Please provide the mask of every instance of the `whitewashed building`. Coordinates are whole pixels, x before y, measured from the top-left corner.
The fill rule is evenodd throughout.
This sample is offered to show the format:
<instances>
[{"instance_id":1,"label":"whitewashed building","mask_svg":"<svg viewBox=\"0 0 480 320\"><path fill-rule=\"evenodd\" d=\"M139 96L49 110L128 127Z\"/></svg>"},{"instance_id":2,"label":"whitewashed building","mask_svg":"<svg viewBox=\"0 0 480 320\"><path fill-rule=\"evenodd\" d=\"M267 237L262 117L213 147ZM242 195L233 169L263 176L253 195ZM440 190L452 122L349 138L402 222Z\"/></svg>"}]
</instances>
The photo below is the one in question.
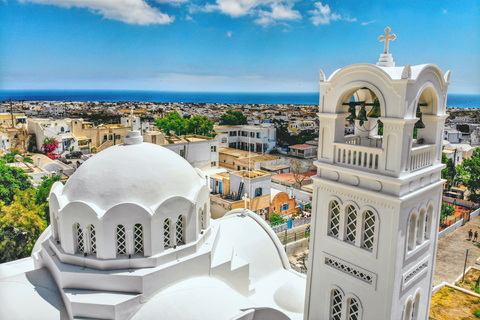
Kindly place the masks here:
<instances>
[{"instance_id":1,"label":"whitewashed building","mask_svg":"<svg viewBox=\"0 0 480 320\"><path fill-rule=\"evenodd\" d=\"M345 67L334 72L327 80L320 70L320 103L319 107L320 129L317 167L319 173L314 177L312 227L305 310L305 319L365 320L379 319L428 320L434 272L438 228L436 223L439 219L443 188L441 156L446 114L446 96L449 83L450 70L444 75L437 66L430 64L414 66L396 67L387 45L377 65L358 64ZM376 99L380 105L383 125L383 137L379 137L376 130L377 118L369 117L364 121L360 120L375 106ZM355 137L346 137L344 133L346 117L355 113ZM418 139L424 139L423 144L414 143L414 127L418 128ZM419 107L424 115L417 117ZM390 40L388 27L386 41Z\"/></svg>"},{"instance_id":2,"label":"whitewashed building","mask_svg":"<svg viewBox=\"0 0 480 320\"><path fill-rule=\"evenodd\" d=\"M253 319L302 319L306 277L292 270L280 242L269 226L257 215L246 209L233 210L218 220L210 220L209 191L202 173L172 151L160 146L143 142L140 133L129 131L123 144L106 149L82 165L64 185L58 182L53 185L49 199L51 224L39 238L32 252L32 257L0 265L0 319L67 319L84 318L107 319ZM248 237L243 233L248 229Z\"/></svg>"},{"instance_id":3,"label":"whitewashed building","mask_svg":"<svg viewBox=\"0 0 480 320\"><path fill-rule=\"evenodd\" d=\"M266 124L268 125L253 126L251 125L225 126L217 126L213 128L218 134L223 134L221 137L222 145L231 148L262 153L269 153L274 150L276 143L276 130L274 126ZM227 142L223 142L223 138L227 138Z\"/></svg>"}]
</instances>

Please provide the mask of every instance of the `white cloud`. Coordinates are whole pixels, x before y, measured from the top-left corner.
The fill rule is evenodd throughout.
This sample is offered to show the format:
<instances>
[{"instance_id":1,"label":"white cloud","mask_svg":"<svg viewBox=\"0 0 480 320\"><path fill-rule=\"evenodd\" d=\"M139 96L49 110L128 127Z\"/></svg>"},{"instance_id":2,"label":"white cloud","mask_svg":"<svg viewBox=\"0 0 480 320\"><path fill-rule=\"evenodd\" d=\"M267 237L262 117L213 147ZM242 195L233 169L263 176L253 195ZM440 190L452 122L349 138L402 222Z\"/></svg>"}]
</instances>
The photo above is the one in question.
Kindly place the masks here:
<instances>
[{"instance_id":1,"label":"white cloud","mask_svg":"<svg viewBox=\"0 0 480 320\"><path fill-rule=\"evenodd\" d=\"M446 9L442 9L442 12L444 15L448 14L448 10Z\"/></svg>"},{"instance_id":2,"label":"white cloud","mask_svg":"<svg viewBox=\"0 0 480 320\"><path fill-rule=\"evenodd\" d=\"M322 2L317 2L313 5L317 8L308 12L311 14L310 19L315 26L322 25L330 24L330 22L340 20L344 20L350 22L354 22L358 19L347 17L343 19L339 13L332 12L328 4L323 5Z\"/></svg>"},{"instance_id":3,"label":"white cloud","mask_svg":"<svg viewBox=\"0 0 480 320\"><path fill-rule=\"evenodd\" d=\"M183 20L188 21L194 21L194 20L190 15L186 15L185 19Z\"/></svg>"},{"instance_id":4,"label":"white cloud","mask_svg":"<svg viewBox=\"0 0 480 320\"><path fill-rule=\"evenodd\" d=\"M161 12L158 8L152 7L143 0L19 0L19 2L32 2L41 4L54 5L68 8L72 7L85 8L89 9L95 13L102 15L106 18L125 22L131 24L147 25L152 24L167 24L174 21L174 17ZM165 0L170 2L174 2L179 0Z\"/></svg>"},{"instance_id":5,"label":"white cloud","mask_svg":"<svg viewBox=\"0 0 480 320\"><path fill-rule=\"evenodd\" d=\"M188 2L190 0L154 0L158 3L165 4L179 4Z\"/></svg>"},{"instance_id":6,"label":"white cloud","mask_svg":"<svg viewBox=\"0 0 480 320\"><path fill-rule=\"evenodd\" d=\"M375 20L371 20L373 21L363 22L362 21L361 25L364 26L371 24L375 22Z\"/></svg>"},{"instance_id":7,"label":"white cloud","mask_svg":"<svg viewBox=\"0 0 480 320\"><path fill-rule=\"evenodd\" d=\"M232 37L233 33L232 31L228 31L227 33L227 37Z\"/></svg>"},{"instance_id":8,"label":"white cloud","mask_svg":"<svg viewBox=\"0 0 480 320\"><path fill-rule=\"evenodd\" d=\"M191 13L199 11L206 12L218 11L232 17L238 17L248 15L255 17L255 23L266 26L275 23L280 20L294 20L301 19L301 14L296 10L292 10L295 2L292 0L216 0L216 4L208 4L204 6L191 5L189 9Z\"/></svg>"}]
</instances>

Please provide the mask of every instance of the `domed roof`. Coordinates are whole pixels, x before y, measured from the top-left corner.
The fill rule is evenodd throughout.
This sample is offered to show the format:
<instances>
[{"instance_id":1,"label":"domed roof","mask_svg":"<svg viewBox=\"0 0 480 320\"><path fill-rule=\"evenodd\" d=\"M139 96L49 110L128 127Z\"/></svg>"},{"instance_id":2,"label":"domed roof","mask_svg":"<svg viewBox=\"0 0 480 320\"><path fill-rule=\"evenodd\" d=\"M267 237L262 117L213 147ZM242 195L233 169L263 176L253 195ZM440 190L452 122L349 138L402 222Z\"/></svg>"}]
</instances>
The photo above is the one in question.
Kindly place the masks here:
<instances>
[{"instance_id":1,"label":"domed roof","mask_svg":"<svg viewBox=\"0 0 480 320\"><path fill-rule=\"evenodd\" d=\"M70 178L63 189L62 194L68 197L69 202L79 200L96 205L101 209L106 210L120 203L131 202L146 206L155 210L154 206L173 196L181 196L192 200L198 190L204 183L197 171L184 159L171 150L154 144L142 142L142 137L136 132L128 131L124 144L111 147L99 153L84 163Z\"/></svg>"}]
</instances>

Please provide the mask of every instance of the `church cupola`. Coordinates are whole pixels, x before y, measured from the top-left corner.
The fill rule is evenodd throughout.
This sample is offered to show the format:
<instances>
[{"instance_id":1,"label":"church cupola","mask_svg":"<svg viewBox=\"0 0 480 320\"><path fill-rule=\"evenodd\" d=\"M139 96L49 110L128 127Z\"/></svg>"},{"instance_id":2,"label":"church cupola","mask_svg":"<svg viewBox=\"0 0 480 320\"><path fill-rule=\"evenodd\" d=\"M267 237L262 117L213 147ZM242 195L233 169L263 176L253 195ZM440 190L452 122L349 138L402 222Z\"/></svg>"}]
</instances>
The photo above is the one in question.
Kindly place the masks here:
<instances>
[{"instance_id":1,"label":"church cupola","mask_svg":"<svg viewBox=\"0 0 480 320\"><path fill-rule=\"evenodd\" d=\"M124 143L104 150L87 161L75 172L65 185L58 183L54 184L49 198L53 240L51 244L62 260L71 263L98 269L111 269L152 267L175 259L178 252L186 249L190 252L197 250L199 241L204 243L209 231L209 192L202 174L177 154L163 147L144 142L139 131L127 131Z\"/></svg>"}]
</instances>

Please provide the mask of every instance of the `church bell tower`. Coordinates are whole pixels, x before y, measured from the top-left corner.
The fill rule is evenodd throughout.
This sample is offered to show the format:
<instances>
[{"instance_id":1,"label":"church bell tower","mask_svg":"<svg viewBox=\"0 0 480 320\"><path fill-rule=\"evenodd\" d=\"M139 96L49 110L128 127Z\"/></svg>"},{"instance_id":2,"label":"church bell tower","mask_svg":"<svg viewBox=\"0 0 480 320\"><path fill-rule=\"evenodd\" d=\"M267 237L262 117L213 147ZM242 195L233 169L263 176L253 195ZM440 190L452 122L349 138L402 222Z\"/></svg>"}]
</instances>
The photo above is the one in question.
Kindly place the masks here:
<instances>
[{"instance_id":1,"label":"church bell tower","mask_svg":"<svg viewBox=\"0 0 480 320\"><path fill-rule=\"evenodd\" d=\"M319 117L320 123L317 174L314 178L312 231L304 318L310 320L326 319L341 320L419 320L428 319L434 270L443 182L440 171L444 168L441 161L447 94L450 71L445 74L434 64L396 67L389 49L389 42L396 38L388 27L378 40L385 41L385 48L377 64L356 64L339 69L327 79L320 69L320 86Z\"/></svg>"}]
</instances>

